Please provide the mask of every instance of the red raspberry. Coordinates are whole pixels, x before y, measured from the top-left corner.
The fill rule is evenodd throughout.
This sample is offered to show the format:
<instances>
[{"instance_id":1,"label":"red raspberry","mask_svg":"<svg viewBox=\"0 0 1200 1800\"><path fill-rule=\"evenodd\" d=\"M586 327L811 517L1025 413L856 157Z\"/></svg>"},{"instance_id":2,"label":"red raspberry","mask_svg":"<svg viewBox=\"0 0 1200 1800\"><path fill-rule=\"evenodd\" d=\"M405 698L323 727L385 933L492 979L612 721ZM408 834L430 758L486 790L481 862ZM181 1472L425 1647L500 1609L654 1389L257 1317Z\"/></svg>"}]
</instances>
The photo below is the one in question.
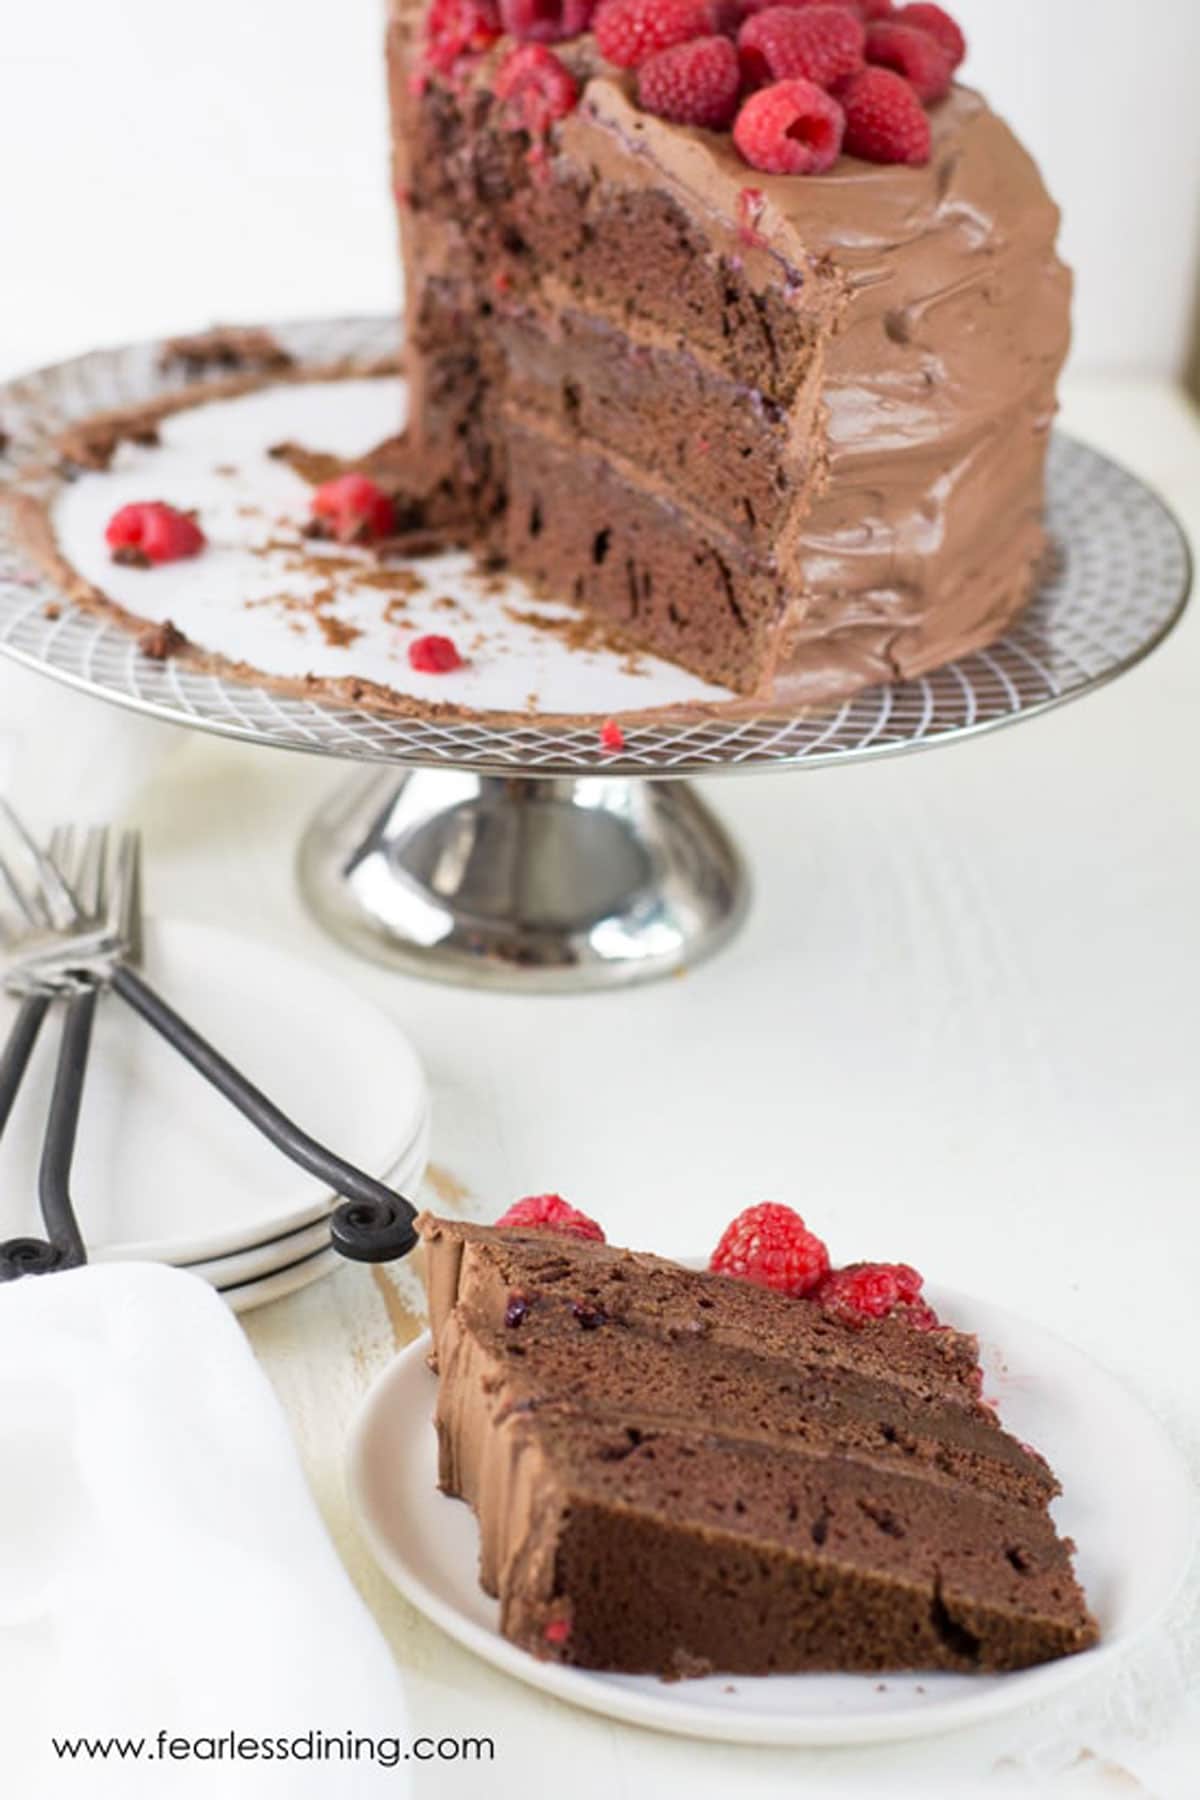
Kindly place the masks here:
<instances>
[{"instance_id":1,"label":"red raspberry","mask_svg":"<svg viewBox=\"0 0 1200 1800\"><path fill-rule=\"evenodd\" d=\"M445 74L451 71L460 58L485 52L500 34L501 29L496 0L433 0L425 22L425 59L430 66Z\"/></svg>"},{"instance_id":2,"label":"red raspberry","mask_svg":"<svg viewBox=\"0 0 1200 1800\"><path fill-rule=\"evenodd\" d=\"M619 751L625 749L625 736L620 726L615 720L610 718L604 722L600 732L600 742L603 749L610 751Z\"/></svg>"},{"instance_id":3,"label":"red raspberry","mask_svg":"<svg viewBox=\"0 0 1200 1800\"><path fill-rule=\"evenodd\" d=\"M521 41L557 42L579 36L588 30L596 0L499 0L500 16L504 31Z\"/></svg>"},{"instance_id":4,"label":"red raspberry","mask_svg":"<svg viewBox=\"0 0 1200 1800\"><path fill-rule=\"evenodd\" d=\"M743 20L767 9L782 6L794 11L807 11L831 6L850 13L855 17L864 21L891 15L893 0L734 0Z\"/></svg>"},{"instance_id":5,"label":"red raspberry","mask_svg":"<svg viewBox=\"0 0 1200 1800\"><path fill-rule=\"evenodd\" d=\"M743 159L754 167L775 174L819 174L832 166L841 151L845 122L841 106L814 83L800 79L781 81L756 91L744 103L734 123L733 139Z\"/></svg>"},{"instance_id":6,"label":"red raspberry","mask_svg":"<svg viewBox=\"0 0 1200 1800\"><path fill-rule=\"evenodd\" d=\"M620 67L637 67L655 53L697 38L712 35L714 20L710 0L601 0L593 22L598 49L608 61Z\"/></svg>"},{"instance_id":7,"label":"red raspberry","mask_svg":"<svg viewBox=\"0 0 1200 1800\"><path fill-rule=\"evenodd\" d=\"M410 666L416 672L435 674L444 674L462 667L464 662L453 640L445 635L427 634L418 637L410 642L407 653Z\"/></svg>"},{"instance_id":8,"label":"red raspberry","mask_svg":"<svg viewBox=\"0 0 1200 1800\"><path fill-rule=\"evenodd\" d=\"M394 510L392 501L374 481L359 473L349 473L322 484L316 489L311 500L311 512L333 537L344 543L368 541L388 536L394 527Z\"/></svg>"},{"instance_id":9,"label":"red raspberry","mask_svg":"<svg viewBox=\"0 0 1200 1800\"><path fill-rule=\"evenodd\" d=\"M830 1316L845 1324L858 1327L873 1319L897 1317L918 1330L938 1329L940 1323L934 1311L922 1297L923 1277L909 1265L863 1262L830 1272L812 1296Z\"/></svg>"},{"instance_id":10,"label":"red raspberry","mask_svg":"<svg viewBox=\"0 0 1200 1800\"><path fill-rule=\"evenodd\" d=\"M163 564L197 555L205 546L206 538L193 517L164 502L130 503L117 511L107 524L105 536L117 562L143 567L153 564Z\"/></svg>"},{"instance_id":11,"label":"red raspberry","mask_svg":"<svg viewBox=\"0 0 1200 1800\"><path fill-rule=\"evenodd\" d=\"M557 55L543 45L530 43L511 49L495 76L494 91L504 110L506 121L512 130L524 129L534 138L544 137L551 125L571 112L577 103L579 90L573 75Z\"/></svg>"},{"instance_id":12,"label":"red raspberry","mask_svg":"<svg viewBox=\"0 0 1200 1800\"><path fill-rule=\"evenodd\" d=\"M637 88L638 102L646 111L673 122L719 130L729 127L737 108L740 86L738 55L728 37L712 36L692 40L657 53L647 59L638 69Z\"/></svg>"},{"instance_id":13,"label":"red raspberry","mask_svg":"<svg viewBox=\"0 0 1200 1800\"><path fill-rule=\"evenodd\" d=\"M767 1202L746 1209L726 1228L710 1261L711 1271L739 1277L793 1296L804 1296L817 1287L829 1271L829 1257L825 1244L807 1228L798 1214L789 1207Z\"/></svg>"},{"instance_id":14,"label":"red raspberry","mask_svg":"<svg viewBox=\"0 0 1200 1800\"><path fill-rule=\"evenodd\" d=\"M738 32L738 53L745 82L755 87L790 78L803 78L825 88L863 67L865 31L860 21L843 6L823 6L797 10L785 4L769 8L748 19Z\"/></svg>"},{"instance_id":15,"label":"red raspberry","mask_svg":"<svg viewBox=\"0 0 1200 1800\"><path fill-rule=\"evenodd\" d=\"M951 85L953 71L950 58L939 42L926 32L888 21L871 25L866 34L866 59L868 63L892 69L908 81L922 102L928 104L943 98Z\"/></svg>"},{"instance_id":16,"label":"red raspberry","mask_svg":"<svg viewBox=\"0 0 1200 1800\"><path fill-rule=\"evenodd\" d=\"M845 113L846 125L844 146L847 154L877 163L919 165L928 163L933 146L930 122L909 82L888 69L868 67L839 86L838 97Z\"/></svg>"},{"instance_id":17,"label":"red raspberry","mask_svg":"<svg viewBox=\"0 0 1200 1800\"><path fill-rule=\"evenodd\" d=\"M495 1223L498 1228L508 1227L545 1230L589 1241L605 1242L605 1233L596 1222L564 1201L561 1196L553 1193L523 1198L514 1203Z\"/></svg>"},{"instance_id":18,"label":"red raspberry","mask_svg":"<svg viewBox=\"0 0 1200 1800\"><path fill-rule=\"evenodd\" d=\"M895 23L923 31L937 42L951 60L952 72L962 64L967 54L967 41L957 22L940 6L917 0L917 3L902 6L893 16Z\"/></svg>"}]
</instances>

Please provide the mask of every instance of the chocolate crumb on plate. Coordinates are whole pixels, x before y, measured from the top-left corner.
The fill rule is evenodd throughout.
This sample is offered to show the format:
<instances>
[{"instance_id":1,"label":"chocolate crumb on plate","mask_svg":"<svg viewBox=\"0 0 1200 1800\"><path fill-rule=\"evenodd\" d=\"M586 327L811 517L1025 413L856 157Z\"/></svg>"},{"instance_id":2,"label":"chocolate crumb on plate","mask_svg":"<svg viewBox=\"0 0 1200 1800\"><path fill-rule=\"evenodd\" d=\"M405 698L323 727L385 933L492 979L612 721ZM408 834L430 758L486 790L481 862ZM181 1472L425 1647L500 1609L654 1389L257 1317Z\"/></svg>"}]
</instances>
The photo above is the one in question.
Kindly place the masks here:
<instances>
[{"instance_id":1,"label":"chocolate crumb on plate","mask_svg":"<svg viewBox=\"0 0 1200 1800\"><path fill-rule=\"evenodd\" d=\"M118 412L102 413L70 425L59 434L56 445L63 472L69 474L80 470L101 471L108 470L118 445L127 441L143 447L155 447L160 443L158 415L152 410L126 409Z\"/></svg>"},{"instance_id":2,"label":"chocolate crumb on plate","mask_svg":"<svg viewBox=\"0 0 1200 1800\"><path fill-rule=\"evenodd\" d=\"M160 367L165 370L179 369L191 380L215 371L222 374L244 371L278 371L292 367L295 359L278 342L270 332L262 328L217 325L205 331L174 337L165 341L160 354Z\"/></svg>"},{"instance_id":3,"label":"chocolate crumb on plate","mask_svg":"<svg viewBox=\"0 0 1200 1800\"><path fill-rule=\"evenodd\" d=\"M187 645L188 639L169 619L148 628L140 634L137 640L138 647L142 654L155 661L165 661L181 652Z\"/></svg>"}]
</instances>

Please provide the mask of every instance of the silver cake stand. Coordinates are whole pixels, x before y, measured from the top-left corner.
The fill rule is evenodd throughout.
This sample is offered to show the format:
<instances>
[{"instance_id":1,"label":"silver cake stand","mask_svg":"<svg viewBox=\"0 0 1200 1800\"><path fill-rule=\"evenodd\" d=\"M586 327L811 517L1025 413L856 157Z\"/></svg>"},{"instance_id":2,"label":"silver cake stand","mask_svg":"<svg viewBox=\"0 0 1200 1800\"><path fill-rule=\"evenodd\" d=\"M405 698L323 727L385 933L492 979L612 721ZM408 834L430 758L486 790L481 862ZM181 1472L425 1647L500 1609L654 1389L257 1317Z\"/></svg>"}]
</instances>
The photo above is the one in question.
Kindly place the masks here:
<instances>
[{"instance_id":1,"label":"silver cake stand","mask_svg":"<svg viewBox=\"0 0 1200 1800\"><path fill-rule=\"evenodd\" d=\"M1160 500L1129 473L1077 442L1059 435L1050 459L1049 521L1053 550L1042 588L1015 628L998 643L917 680L869 690L817 716L700 719L690 724L628 724L623 752L604 752L592 724L568 728L398 717L302 698L144 658L127 630L71 605L30 562L6 526L0 532L0 651L91 694L164 720L255 743L364 764L309 826L299 846L298 875L306 901L328 931L366 956L423 976L482 986L561 991L624 985L663 976L712 953L734 933L748 905L747 873L727 833L689 785L689 775L810 768L934 747L1022 721L1092 691L1135 665L1163 640L1183 612L1190 588L1190 556L1181 528ZM178 384L159 369L157 344L92 354L0 388L0 425L9 435L8 470L50 463L53 438L71 420L106 409L140 404ZM373 358L395 348L394 320L314 321L270 328L303 364L315 366L349 355Z\"/></svg>"}]
</instances>

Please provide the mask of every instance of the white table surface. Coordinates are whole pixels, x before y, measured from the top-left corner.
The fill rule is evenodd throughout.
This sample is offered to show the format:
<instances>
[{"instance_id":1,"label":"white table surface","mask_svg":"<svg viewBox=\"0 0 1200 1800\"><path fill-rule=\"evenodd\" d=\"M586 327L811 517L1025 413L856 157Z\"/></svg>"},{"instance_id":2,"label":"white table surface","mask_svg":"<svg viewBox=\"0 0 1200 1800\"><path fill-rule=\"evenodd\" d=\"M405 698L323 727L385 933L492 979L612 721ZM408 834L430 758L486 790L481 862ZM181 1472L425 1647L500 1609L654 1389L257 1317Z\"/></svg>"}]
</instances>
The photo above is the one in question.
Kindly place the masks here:
<instances>
[{"instance_id":1,"label":"white table surface","mask_svg":"<svg viewBox=\"0 0 1200 1800\"><path fill-rule=\"evenodd\" d=\"M720 958L683 978L627 994L545 1000L471 994L376 971L331 945L302 911L291 873L297 833L342 768L135 722L23 672L0 666L0 777L35 813L123 811L147 830L150 904L162 914L228 924L296 948L376 998L405 1024L427 1065L436 1105L430 1202L491 1216L518 1194L555 1188L602 1219L612 1239L671 1253L707 1248L731 1213L764 1197L795 1203L831 1241L836 1258L897 1257L1054 1327L1119 1374L1165 1422L1200 1472L1198 1151L1200 839L1196 792L1200 607L1150 663L1091 699L1019 729L925 755L851 769L706 781L705 792L734 830L753 868L756 901L744 933ZM900 1747L814 1754L698 1745L608 1723L549 1700L480 1664L424 1621L376 1574L349 1520L340 1478L344 1430L359 1393L417 1325L390 1275L352 1267L247 1319L246 1328L285 1405L331 1533L394 1648L409 1690L415 1730L495 1737L491 1769L414 1764L417 1794L515 1800L568 1790L574 1800L803 1794L805 1798L1141 1795L1188 1800L1200 1794L1200 1581L1128 1661L1051 1704L990 1727ZM1070 385L1063 422L1158 485L1200 538L1200 429L1184 398L1166 386L1091 380Z\"/></svg>"}]
</instances>

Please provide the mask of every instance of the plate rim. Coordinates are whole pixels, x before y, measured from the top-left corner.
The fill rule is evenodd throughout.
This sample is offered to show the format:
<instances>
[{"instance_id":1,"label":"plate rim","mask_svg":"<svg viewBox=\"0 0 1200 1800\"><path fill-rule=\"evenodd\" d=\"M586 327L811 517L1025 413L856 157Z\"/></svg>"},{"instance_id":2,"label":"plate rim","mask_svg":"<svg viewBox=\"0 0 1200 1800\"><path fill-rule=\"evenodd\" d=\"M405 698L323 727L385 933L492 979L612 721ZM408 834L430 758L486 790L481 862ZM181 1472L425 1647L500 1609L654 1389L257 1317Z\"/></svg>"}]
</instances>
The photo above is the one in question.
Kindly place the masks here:
<instances>
[{"instance_id":1,"label":"plate rim","mask_svg":"<svg viewBox=\"0 0 1200 1800\"><path fill-rule=\"evenodd\" d=\"M345 1259L329 1244L281 1268L268 1272L256 1279L222 1288L214 1288L213 1292L236 1313L253 1309L290 1296L315 1282L326 1274L334 1273ZM282 1284L277 1291L258 1295L260 1289L274 1287L276 1283ZM299 1277L288 1282L289 1275Z\"/></svg>"},{"instance_id":2,"label":"plate rim","mask_svg":"<svg viewBox=\"0 0 1200 1800\"><path fill-rule=\"evenodd\" d=\"M388 1362L361 1396L347 1437L343 1459L346 1493L352 1517L379 1569L410 1603L469 1652L525 1683L589 1712L686 1738L781 1747L835 1748L914 1740L985 1722L1090 1678L1101 1668L1128 1654L1173 1604L1186 1581L1200 1541L1200 1496L1185 1458L1155 1414L1126 1383L1069 1340L1024 1315L953 1288L930 1287L932 1303L952 1314L956 1305L1042 1337L1122 1393L1141 1416L1188 1496L1187 1548L1145 1619L1085 1652L1013 1673L997 1685L902 1713L840 1720L826 1714L799 1718L765 1713L726 1713L675 1700L667 1705L634 1689L614 1688L600 1673L544 1662L458 1611L406 1564L376 1523L366 1499L365 1458L371 1435L393 1385L401 1385L417 1362L424 1362L431 1340L427 1329Z\"/></svg>"}]
</instances>

